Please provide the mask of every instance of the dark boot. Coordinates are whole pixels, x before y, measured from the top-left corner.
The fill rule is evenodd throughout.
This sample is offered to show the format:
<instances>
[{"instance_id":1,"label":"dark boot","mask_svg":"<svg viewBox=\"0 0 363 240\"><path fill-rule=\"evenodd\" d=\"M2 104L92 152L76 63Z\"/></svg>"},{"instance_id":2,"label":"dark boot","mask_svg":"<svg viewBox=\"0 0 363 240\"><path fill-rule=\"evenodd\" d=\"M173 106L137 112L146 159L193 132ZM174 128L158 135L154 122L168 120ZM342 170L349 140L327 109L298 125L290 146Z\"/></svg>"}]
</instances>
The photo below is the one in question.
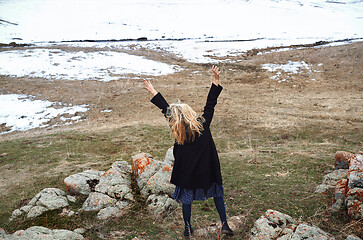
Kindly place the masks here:
<instances>
[{"instance_id":1,"label":"dark boot","mask_svg":"<svg viewBox=\"0 0 363 240\"><path fill-rule=\"evenodd\" d=\"M222 227L221 233L224 234L228 235L229 236L233 236L234 234L233 232L228 225L228 224L229 223L225 222Z\"/></svg>"},{"instance_id":2,"label":"dark boot","mask_svg":"<svg viewBox=\"0 0 363 240\"><path fill-rule=\"evenodd\" d=\"M194 230L193 229L190 224L191 223L186 223L185 227L184 236L186 238L190 238Z\"/></svg>"}]
</instances>

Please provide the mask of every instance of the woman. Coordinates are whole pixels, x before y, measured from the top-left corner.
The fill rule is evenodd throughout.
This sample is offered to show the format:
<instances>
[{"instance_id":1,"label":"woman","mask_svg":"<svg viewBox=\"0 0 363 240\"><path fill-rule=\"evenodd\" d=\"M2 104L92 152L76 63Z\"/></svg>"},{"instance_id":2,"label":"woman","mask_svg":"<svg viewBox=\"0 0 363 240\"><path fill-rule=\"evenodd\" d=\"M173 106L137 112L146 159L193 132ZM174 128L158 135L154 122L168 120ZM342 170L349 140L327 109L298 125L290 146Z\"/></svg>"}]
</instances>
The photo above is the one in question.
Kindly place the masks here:
<instances>
[{"instance_id":1,"label":"woman","mask_svg":"<svg viewBox=\"0 0 363 240\"><path fill-rule=\"evenodd\" d=\"M224 190L222 184L222 180L218 155L210 130L210 126L214 112L214 108L217 103L217 99L223 88L219 83L220 72L217 66L213 66L214 79L208 95L206 104L202 116L198 115L191 107L183 103L177 103L169 105L162 95L156 91L150 81L144 80L145 87L153 96L151 102L161 109L169 123L171 131L171 135L175 140L174 148L173 152L175 160L170 183L176 185L174 196L176 200L182 201L182 209L185 226L184 237L190 237L193 232L190 222L191 216L191 205L194 200L204 200L208 198L213 197L215 205L220 217L222 224L222 233L230 235L233 235L233 231L229 227L227 223L224 199Z\"/></svg>"}]
</instances>

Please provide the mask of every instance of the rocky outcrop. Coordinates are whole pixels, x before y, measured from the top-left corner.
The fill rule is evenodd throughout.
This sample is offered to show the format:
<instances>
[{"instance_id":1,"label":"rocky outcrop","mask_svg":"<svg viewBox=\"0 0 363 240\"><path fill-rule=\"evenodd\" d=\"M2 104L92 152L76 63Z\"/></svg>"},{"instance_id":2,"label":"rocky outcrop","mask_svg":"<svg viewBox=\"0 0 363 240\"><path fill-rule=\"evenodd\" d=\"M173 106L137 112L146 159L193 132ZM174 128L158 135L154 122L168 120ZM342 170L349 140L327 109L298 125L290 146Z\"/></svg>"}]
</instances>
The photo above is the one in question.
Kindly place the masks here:
<instances>
[{"instance_id":1,"label":"rocky outcrop","mask_svg":"<svg viewBox=\"0 0 363 240\"><path fill-rule=\"evenodd\" d=\"M52 230L44 227L39 226L35 226L29 228L25 230L19 230L12 234L0 233L0 238L6 240L42 240L46 239L55 240L80 240L85 238L79 233L75 231L72 231L60 229L56 229Z\"/></svg>"},{"instance_id":2,"label":"rocky outcrop","mask_svg":"<svg viewBox=\"0 0 363 240\"><path fill-rule=\"evenodd\" d=\"M39 192L35 197L31 199L29 203L19 209L14 210L10 219L13 220L18 217L26 215L27 218L31 218L36 217L47 211L63 208L69 205L67 197L64 191L56 188L47 188Z\"/></svg>"},{"instance_id":3,"label":"rocky outcrop","mask_svg":"<svg viewBox=\"0 0 363 240\"><path fill-rule=\"evenodd\" d=\"M147 207L152 214L157 217L162 217L168 214L174 210L178 207L178 203L172 199L175 187L175 186L170 183L171 174L174 161L173 152L173 148L170 148L167 152L165 156L164 161L159 161L152 158L152 156L146 153L141 153L132 157L132 171L143 196L147 198Z\"/></svg>"},{"instance_id":4,"label":"rocky outcrop","mask_svg":"<svg viewBox=\"0 0 363 240\"><path fill-rule=\"evenodd\" d=\"M334 203L331 209L334 211L342 210L345 205L348 211L348 215L352 218L357 220L363 218L363 155L359 153L355 154L350 153L342 151L338 151L335 155L335 166L336 170L329 174L324 177L323 184L318 186L316 192L326 192L327 189L334 189Z\"/></svg>"},{"instance_id":5,"label":"rocky outcrop","mask_svg":"<svg viewBox=\"0 0 363 240\"><path fill-rule=\"evenodd\" d=\"M334 240L335 238L321 229L315 226L311 226L307 224L303 223L298 224L291 216L282 213L274 210L267 210L264 215L259 218L255 223L250 233L250 240L301 240L305 239L314 240ZM361 240L358 237L351 235L346 238L346 240Z\"/></svg>"}]
</instances>

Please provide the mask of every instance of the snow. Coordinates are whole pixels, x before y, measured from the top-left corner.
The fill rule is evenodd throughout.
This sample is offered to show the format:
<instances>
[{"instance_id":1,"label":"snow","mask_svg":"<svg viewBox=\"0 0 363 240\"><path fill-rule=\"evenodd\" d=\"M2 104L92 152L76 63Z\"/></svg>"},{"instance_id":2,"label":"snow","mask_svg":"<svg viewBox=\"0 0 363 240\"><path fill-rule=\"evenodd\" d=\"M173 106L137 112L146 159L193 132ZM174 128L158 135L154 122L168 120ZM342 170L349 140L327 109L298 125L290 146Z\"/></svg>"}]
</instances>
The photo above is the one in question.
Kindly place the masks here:
<instances>
[{"instance_id":1,"label":"snow","mask_svg":"<svg viewBox=\"0 0 363 240\"><path fill-rule=\"evenodd\" d=\"M310 65L303 61L289 61L285 64L274 64L270 63L266 64L262 64L262 69L264 69L270 72L275 72L275 75L271 76L270 78L278 81L279 82L284 82L288 81L285 77L284 79L282 72L284 72L288 74L289 75L293 74L297 74L300 72L305 71L309 73L316 72L320 72L317 70L312 69L312 65ZM320 67L324 64L321 63L317 65ZM315 78L311 80L315 81Z\"/></svg>"},{"instance_id":2,"label":"snow","mask_svg":"<svg viewBox=\"0 0 363 240\"><path fill-rule=\"evenodd\" d=\"M49 126L49 121L54 118L60 116L60 120L65 124L69 124L71 122L79 121L82 116L73 116L77 113L89 111L88 110L87 106L83 105L75 106L62 106L62 104L48 101L38 100L34 100L32 96L13 94L8 94L4 95L0 95L0 124L7 124L3 127L9 128L6 132L0 132L2 134L17 131L24 131L39 127L45 127Z\"/></svg>"},{"instance_id":3,"label":"snow","mask_svg":"<svg viewBox=\"0 0 363 240\"><path fill-rule=\"evenodd\" d=\"M9 75L17 77L27 76L34 77L42 77L50 79L81 80L92 80L109 81L119 79L122 74L150 75L155 76L174 73L179 67L146 59L143 57L131 55L125 53L105 51L93 52L86 53L82 51L78 52L68 52L57 49L27 49L29 50L9 51L0 52L0 74L5 75Z\"/></svg>"},{"instance_id":4,"label":"snow","mask_svg":"<svg viewBox=\"0 0 363 240\"><path fill-rule=\"evenodd\" d=\"M363 38L363 1L359 0L354 1L344 0L335 1L315 0L182 0L175 1L169 0L154 0L150 1L138 0L107 0L103 1L89 0L64 0L60 1L52 0L3 0L0 4L0 18L18 25L3 22L0 26L0 42L7 43L14 41L21 43L43 43L80 40L136 39L143 37L154 41L146 43L147 47L153 49L159 48L178 55L192 62L214 62L208 55L223 56L256 48L272 46L287 46L293 44L306 44L321 41L328 41L359 38ZM163 41L167 39L181 39L184 41ZM135 42L127 42L126 45L134 45ZM229 42L214 42L216 41L231 41ZM232 42L236 40L244 40L237 42ZM141 45L146 44L136 42ZM250 39L259 39L254 41Z\"/></svg>"}]
</instances>

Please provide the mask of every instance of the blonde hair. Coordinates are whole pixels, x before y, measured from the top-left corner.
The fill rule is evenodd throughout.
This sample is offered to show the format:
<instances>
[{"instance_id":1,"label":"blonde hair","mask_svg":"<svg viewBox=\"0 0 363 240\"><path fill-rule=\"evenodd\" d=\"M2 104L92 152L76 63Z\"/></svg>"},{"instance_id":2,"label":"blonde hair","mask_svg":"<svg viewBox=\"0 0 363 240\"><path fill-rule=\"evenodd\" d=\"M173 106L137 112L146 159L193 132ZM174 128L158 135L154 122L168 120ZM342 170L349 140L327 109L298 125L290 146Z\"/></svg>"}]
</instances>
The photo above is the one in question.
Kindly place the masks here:
<instances>
[{"instance_id":1,"label":"blonde hair","mask_svg":"<svg viewBox=\"0 0 363 240\"><path fill-rule=\"evenodd\" d=\"M201 132L204 130L203 123L206 120L202 116L198 115L190 106L184 103L178 102L179 103L174 103L169 106L166 116L168 117L171 130L170 136L174 138L177 142L177 143L182 145L187 141L193 141L196 135L201 135Z\"/></svg>"}]
</instances>

